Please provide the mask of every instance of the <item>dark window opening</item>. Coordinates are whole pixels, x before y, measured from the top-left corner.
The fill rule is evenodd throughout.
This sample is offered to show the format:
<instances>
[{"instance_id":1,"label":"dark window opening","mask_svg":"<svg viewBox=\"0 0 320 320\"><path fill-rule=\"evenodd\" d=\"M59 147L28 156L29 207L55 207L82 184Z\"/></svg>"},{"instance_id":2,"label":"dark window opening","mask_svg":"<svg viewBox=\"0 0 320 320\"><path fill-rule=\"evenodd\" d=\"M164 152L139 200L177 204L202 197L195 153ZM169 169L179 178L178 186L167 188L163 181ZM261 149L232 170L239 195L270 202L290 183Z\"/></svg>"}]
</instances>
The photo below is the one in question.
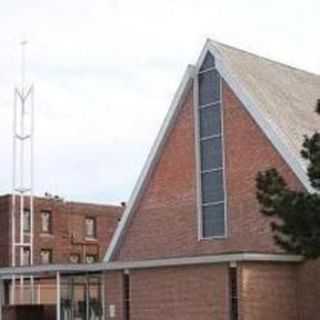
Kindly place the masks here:
<instances>
[{"instance_id":1,"label":"dark window opening","mask_svg":"<svg viewBox=\"0 0 320 320\"><path fill-rule=\"evenodd\" d=\"M85 220L85 236L88 238L96 238L96 219L93 217L87 217Z\"/></svg>"},{"instance_id":2,"label":"dark window opening","mask_svg":"<svg viewBox=\"0 0 320 320\"><path fill-rule=\"evenodd\" d=\"M30 248L28 247L24 247L23 250L23 261L21 261L21 265L30 265L30 261L31 263L30 258L31 260L30 252Z\"/></svg>"},{"instance_id":3,"label":"dark window opening","mask_svg":"<svg viewBox=\"0 0 320 320\"><path fill-rule=\"evenodd\" d=\"M229 270L229 284L230 304L230 319L233 320L238 320L238 288L237 279L238 281L237 272L237 268L233 267L230 267Z\"/></svg>"},{"instance_id":4,"label":"dark window opening","mask_svg":"<svg viewBox=\"0 0 320 320\"><path fill-rule=\"evenodd\" d=\"M213 168L217 169L223 167L222 148L222 142L219 136L216 138L211 138L204 140L200 142L201 146L201 163L202 169L203 171L212 169Z\"/></svg>"},{"instance_id":5,"label":"dark window opening","mask_svg":"<svg viewBox=\"0 0 320 320\"><path fill-rule=\"evenodd\" d=\"M211 105L200 109L200 133L201 137L207 137L221 134L221 108L220 104L214 104L216 105Z\"/></svg>"},{"instance_id":6,"label":"dark window opening","mask_svg":"<svg viewBox=\"0 0 320 320\"><path fill-rule=\"evenodd\" d=\"M25 209L24 211L23 218L23 231L26 232L30 232L31 230L31 214L29 209Z\"/></svg>"},{"instance_id":7,"label":"dark window opening","mask_svg":"<svg viewBox=\"0 0 320 320\"><path fill-rule=\"evenodd\" d=\"M213 69L213 70L208 71L206 72L200 73L198 78L199 82L199 102L200 106L202 106L215 103L219 101L220 99L220 79L219 75L217 71Z\"/></svg>"},{"instance_id":8,"label":"dark window opening","mask_svg":"<svg viewBox=\"0 0 320 320\"><path fill-rule=\"evenodd\" d=\"M40 256L40 260L41 264L48 264L52 263L52 249L41 249Z\"/></svg>"},{"instance_id":9,"label":"dark window opening","mask_svg":"<svg viewBox=\"0 0 320 320\"><path fill-rule=\"evenodd\" d=\"M41 232L44 233L52 233L52 215L51 211L46 210L42 210L44 211L41 211Z\"/></svg>"},{"instance_id":10,"label":"dark window opening","mask_svg":"<svg viewBox=\"0 0 320 320\"><path fill-rule=\"evenodd\" d=\"M76 263L74 264L79 263L80 263L80 254L76 253L72 253L70 256L69 261L72 263Z\"/></svg>"},{"instance_id":11,"label":"dark window opening","mask_svg":"<svg viewBox=\"0 0 320 320\"><path fill-rule=\"evenodd\" d=\"M124 319L126 320L130 320L130 276L128 273L124 273L123 277L124 287Z\"/></svg>"},{"instance_id":12,"label":"dark window opening","mask_svg":"<svg viewBox=\"0 0 320 320\"><path fill-rule=\"evenodd\" d=\"M86 262L87 264L91 264L97 262L97 256L92 254L87 254L86 257Z\"/></svg>"},{"instance_id":13,"label":"dark window opening","mask_svg":"<svg viewBox=\"0 0 320 320\"><path fill-rule=\"evenodd\" d=\"M211 68L213 68L215 65L215 61L213 55L212 55L208 52L205 57L201 67L200 70L201 71Z\"/></svg>"},{"instance_id":14,"label":"dark window opening","mask_svg":"<svg viewBox=\"0 0 320 320\"><path fill-rule=\"evenodd\" d=\"M225 227L224 214L224 203L219 203L221 204L216 204L204 206L202 209L203 217L203 233L206 237L206 235L211 235L213 234L218 237L218 236L222 237L224 234Z\"/></svg>"}]
</instances>

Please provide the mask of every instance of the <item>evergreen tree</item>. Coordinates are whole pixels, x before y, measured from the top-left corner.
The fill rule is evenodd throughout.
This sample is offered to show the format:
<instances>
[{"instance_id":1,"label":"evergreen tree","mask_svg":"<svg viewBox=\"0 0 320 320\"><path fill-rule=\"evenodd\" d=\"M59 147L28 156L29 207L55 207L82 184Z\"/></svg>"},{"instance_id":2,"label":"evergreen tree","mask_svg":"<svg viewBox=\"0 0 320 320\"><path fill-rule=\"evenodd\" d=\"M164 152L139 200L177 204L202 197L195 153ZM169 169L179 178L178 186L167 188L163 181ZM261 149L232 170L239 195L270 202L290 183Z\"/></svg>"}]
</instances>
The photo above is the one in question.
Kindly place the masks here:
<instances>
[{"instance_id":1,"label":"evergreen tree","mask_svg":"<svg viewBox=\"0 0 320 320\"><path fill-rule=\"evenodd\" d=\"M307 191L298 191L290 189L284 179L274 167L264 172L259 172L256 178L257 196L262 214L273 217L270 224L276 244L286 251L290 253L300 254L309 259L314 259L320 257L320 156L320 133L316 132L310 137L305 136L301 151L301 155L308 163L307 173L312 187L316 190L312 194ZM320 115L320 98L316 107L316 112Z\"/></svg>"}]
</instances>

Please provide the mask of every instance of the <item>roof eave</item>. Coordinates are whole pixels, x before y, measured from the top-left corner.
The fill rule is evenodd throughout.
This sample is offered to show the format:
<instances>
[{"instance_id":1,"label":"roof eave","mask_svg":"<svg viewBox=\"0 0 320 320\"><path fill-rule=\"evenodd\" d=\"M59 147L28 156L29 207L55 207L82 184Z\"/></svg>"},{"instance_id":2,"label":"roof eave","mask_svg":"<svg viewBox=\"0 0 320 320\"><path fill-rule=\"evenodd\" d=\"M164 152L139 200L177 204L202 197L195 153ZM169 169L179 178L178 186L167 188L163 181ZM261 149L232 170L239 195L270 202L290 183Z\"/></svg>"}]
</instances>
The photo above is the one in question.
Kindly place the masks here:
<instances>
[{"instance_id":1,"label":"roof eave","mask_svg":"<svg viewBox=\"0 0 320 320\"><path fill-rule=\"evenodd\" d=\"M249 262L290 263L300 263L304 261L304 257L299 255L283 254L258 253L252 252L240 252L238 253L228 253L204 256L184 257L179 257L156 259L147 260L129 261L104 262L92 264L69 264L43 265L16 267L0 268L0 279L8 279L14 275L30 275L42 277L47 277L52 276L56 273L60 273L64 275L82 273L93 273L113 271L131 270L166 267L173 267L193 265L216 264L236 262L236 263Z\"/></svg>"}]
</instances>

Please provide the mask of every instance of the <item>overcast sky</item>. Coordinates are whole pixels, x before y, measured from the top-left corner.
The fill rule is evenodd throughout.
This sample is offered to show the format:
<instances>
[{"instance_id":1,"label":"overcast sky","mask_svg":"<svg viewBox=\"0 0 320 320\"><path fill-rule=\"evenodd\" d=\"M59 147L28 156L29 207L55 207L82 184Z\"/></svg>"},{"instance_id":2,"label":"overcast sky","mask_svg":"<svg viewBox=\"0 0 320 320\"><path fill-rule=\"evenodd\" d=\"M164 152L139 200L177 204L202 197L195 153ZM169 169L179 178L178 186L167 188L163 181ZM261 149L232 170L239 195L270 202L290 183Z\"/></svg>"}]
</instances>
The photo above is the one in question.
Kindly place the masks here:
<instances>
[{"instance_id":1,"label":"overcast sky","mask_svg":"<svg viewBox=\"0 0 320 320\"><path fill-rule=\"evenodd\" d=\"M11 147L13 87L19 80L20 56L19 41L25 36L30 43L27 49L27 78L35 84L36 91L35 166L36 193L40 195L47 191L73 200L108 203L117 203L128 198L167 110L187 64L195 62L207 37L289 64L320 74L320 43L319 39L320 23L320 0L207 0L150 0L27 0L0 1L0 93L0 148L1 152L0 193L11 192Z\"/></svg>"}]
</instances>

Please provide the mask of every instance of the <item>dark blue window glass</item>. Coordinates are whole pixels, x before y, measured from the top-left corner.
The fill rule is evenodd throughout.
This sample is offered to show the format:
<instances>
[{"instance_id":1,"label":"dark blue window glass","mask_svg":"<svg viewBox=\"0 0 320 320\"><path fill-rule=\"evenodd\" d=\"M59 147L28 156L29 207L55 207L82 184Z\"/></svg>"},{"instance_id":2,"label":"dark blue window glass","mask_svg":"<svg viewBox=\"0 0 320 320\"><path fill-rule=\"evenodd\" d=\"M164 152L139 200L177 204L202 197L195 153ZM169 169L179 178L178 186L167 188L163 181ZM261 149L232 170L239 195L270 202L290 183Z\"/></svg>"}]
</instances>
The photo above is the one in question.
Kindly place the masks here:
<instances>
[{"instance_id":1,"label":"dark blue window glass","mask_svg":"<svg viewBox=\"0 0 320 320\"><path fill-rule=\"evenodd\" d=\"M210 70L210 71L202 73L200 73L198 78L199 82L199 105L201 106L216 102L220 100L220 78L218 72L215 70Z\"/></svg>"},{"instance_id":2,"label":"dark blue window glass","mask_svg":"<svg viewBox=\"0 0 320 320\"><path fill-rule=\"evenodd\" d=\"M201 174L202 186L202 199L204 204L207 203L212 203L217 202L224 201L223 177L223 171L221 170L217 170L219 171L205 172Z\"/></svg>"},{"instance_id":3,"label":"dark blue window glass","mask_svg":"<svg viewBox=\"0 0 320 320\"><path fill-rule=\"evenodd\" d=\"M225 208L224 207L224 202L219 204L205 206L202 208L203 220L203 236L205 237L220 236L224 236L225 232L225 225L224 212Z\"/></svg>"},{"instance_id":4,"label":"dark blue window glass","mask_svg":"<svg viewBox=\"0 0 320 320\"><path fill-rule=\"evenodd\" d=\"M212 68L215 66L215 60L211 53L207 52L207 53L200 69L200 72L207 69Z\"/></svg>"},{"instance_id":5,"label":"dark blue window glass","mask_svg":"<svg viewBox=\"0 0 320 320\"><path fill-rule=\"evenodd\" d=\"M202 221L202 236L206 238L224 236L226 227L225 224L225 200L224 179L222 134L221 93L221 80L218 72L215 68L215 64L214 57L208 52L198 75L198 90L199 94L198 99L199 138L201 181Z\"/></svg>"},{"instance_id":6,"label":"dark blue window glass","mask_svg":"<svg viewBox=\"0 0 320 320\"><path fill-rule=\"evenodd\" d=\"M200 114L200 137L206 137L214 135L218 135L221 134L221 108L220 103L216 105L210 106L202 108L199 110Z\"/></svg>"},{"instance_id":7,"label":"dark blue window glass","mask_svg":"<svg viewBox=\"0 0 320 320\"><path fill-rule=\"evenodd\" d=\"M221 139L222 138L218 137L216 138L212 138L200 141L201 147L200 145L201 155L201 163L202 171L213 169L222 168L223 164L222 159L222 150Z\"/></svg>"}]
</instances>

